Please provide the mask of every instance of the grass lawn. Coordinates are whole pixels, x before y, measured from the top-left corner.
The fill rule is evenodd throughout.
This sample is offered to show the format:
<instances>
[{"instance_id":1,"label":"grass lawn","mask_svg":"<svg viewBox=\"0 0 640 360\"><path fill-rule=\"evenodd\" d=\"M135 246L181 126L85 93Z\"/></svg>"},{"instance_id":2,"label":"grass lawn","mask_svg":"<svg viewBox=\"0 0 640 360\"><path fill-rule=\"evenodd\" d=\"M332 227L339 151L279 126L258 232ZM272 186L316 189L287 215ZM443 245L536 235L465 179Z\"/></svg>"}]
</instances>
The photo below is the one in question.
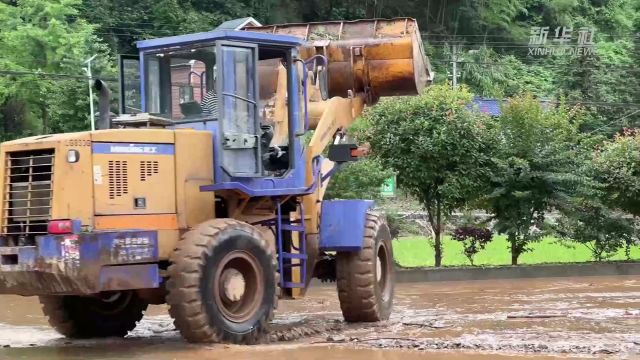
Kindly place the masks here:
<instances>
[{"instance_id":1,"label":"grass lawn","mask_svg":"<svg viewBox=\"0 0 640 360\"><path fill-rule=\"evenodd\" d=\"M582 244L572 244L572 249L559 243L557 239L548 237L532 245L533 251L522 254L519 259L519 264L566 263L572 263L593 261L590 251ZM394 256L399 265L406 267L426 267L434 265L434 251L427 239L423 237L403 237L393 241ZM486 247L475 256L474 261L475 265L509 265L512 261L506 238L502 236L496 236ZM462 244L445 236L443 240L443 266L452 266L471 265L462 252ZM635 260L640 260L640 247L632 247L631 258ZM625 260L624 250L622 249L610 260Z\"/></svg>"}]
</instances>

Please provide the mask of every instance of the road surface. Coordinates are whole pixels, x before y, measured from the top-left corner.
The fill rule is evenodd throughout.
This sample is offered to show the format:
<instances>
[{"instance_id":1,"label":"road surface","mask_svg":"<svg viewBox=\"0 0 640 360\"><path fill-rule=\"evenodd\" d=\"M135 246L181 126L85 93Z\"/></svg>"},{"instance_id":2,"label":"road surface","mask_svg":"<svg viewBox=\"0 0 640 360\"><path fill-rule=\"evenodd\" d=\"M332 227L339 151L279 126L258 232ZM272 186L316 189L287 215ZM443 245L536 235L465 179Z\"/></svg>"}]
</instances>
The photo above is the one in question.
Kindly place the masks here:
<instances>
[{"instance_id":1,"label":"road surface","mask_svg":"<svg viewBox=\"0 0 640 360\"><path fill-rule=\"evenodd\" d=\"M176 359L193 360L227 358L238 360L252 359L359 360L399 360L428 359L473 360L497 359L612 358L640 359L640 277L614 277L565 278L401 284L397 286L394 313L389 321L376 324L344 324L341 320L335 287L322 286L311 289L307 298L294 301L281 301L269 344L246 347L227 345L191 345L183 342L174 328L164 306L152 306L138 327L126 339L84 340L80 341L64 339L48 327L36 299L13 296L0 296L0 359Z\"/></svg>"}]
</instances>

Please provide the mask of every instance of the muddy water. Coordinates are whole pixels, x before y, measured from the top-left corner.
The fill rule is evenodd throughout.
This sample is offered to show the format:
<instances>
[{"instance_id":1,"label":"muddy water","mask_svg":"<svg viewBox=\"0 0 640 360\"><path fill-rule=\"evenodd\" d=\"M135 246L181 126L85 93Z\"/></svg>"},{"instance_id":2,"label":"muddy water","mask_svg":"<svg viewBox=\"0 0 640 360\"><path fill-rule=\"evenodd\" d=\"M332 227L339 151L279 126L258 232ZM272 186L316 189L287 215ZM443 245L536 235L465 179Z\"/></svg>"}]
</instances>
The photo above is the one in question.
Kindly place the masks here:
<instances>
[{"instance_id":1,"label":"muddy water","mask_svg":"<svg viewBox=\"0 0 640 360\"><path fill-rule=\"evenodd\" d=\"M23 349L13 349L4 353L7 358L14 359L45 360L57 359L76 360L92 358L108 360L113 359L139 359L146 360L169 359L191 360L214 359L257 360L353 360L416 360L420 359L443 360L496 360L511 359L515 357L496 354L478 354L455 352L421 352L402 350L387 350L357 349L333 346L297 346L293 347L267 346L244 348L231 347L223 348L212 347L206 348L192 348L186 347L179 349L163 346L160 349L143 344L114 350L110 350L91 348L65 348L61 349L45 348L27 350ZM536 359L554 359L554 357L536 357Z\"/></svg>"},{"instance_id":2,"label":"muddy water","mask_svg":"<svg viewBox=\"0 0 640 360\"><path fill-rule=\"evenodd\" d=\"M140 325L125 339L109 339L97 341L72 341L62 338L48 327L35 299L0 295L0 359L174 359L232 358L236 360L253 359L344 359L365 360L461 359L547 358L570 357L605 358L640 358L640 280L636 277L594 277L415 284L397 285L395 310L390 321L377 324L343 324L334 287L314 287L307 298L296 301L281 301L269 345L242 347L224 345L198 346L185 344L177 334L163 306L152 306Z\"/></svg>"}]
</instances>

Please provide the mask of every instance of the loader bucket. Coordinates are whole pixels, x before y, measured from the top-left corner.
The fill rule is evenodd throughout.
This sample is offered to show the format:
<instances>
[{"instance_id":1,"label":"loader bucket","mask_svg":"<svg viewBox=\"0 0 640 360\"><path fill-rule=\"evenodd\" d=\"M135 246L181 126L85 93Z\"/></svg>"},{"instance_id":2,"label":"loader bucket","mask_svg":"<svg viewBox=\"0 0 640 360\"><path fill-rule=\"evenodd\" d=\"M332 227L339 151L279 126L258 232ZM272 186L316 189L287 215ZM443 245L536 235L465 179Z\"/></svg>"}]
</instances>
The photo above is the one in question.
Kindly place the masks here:
<instances>
[{"instance_id":1,"label":"loader bucket","mask_svg":"<svg viewBox=\"0 0 640 360\"><path fill-rule=\"evenodd\" d=\"M425 55L416 19L406 18L394 19L373 19L349 21L334 21L298 24L289 24L252 27L246 27L242 30L257 32L290 35L304 39L307 43L299 49L301 58L308 59L316 55L325 55L328 60L328 78L329 96L347 97L350 90L354 93L370 93L373 97L415 95L434 80L429 60Z\"/></svg>"}]
</instances>

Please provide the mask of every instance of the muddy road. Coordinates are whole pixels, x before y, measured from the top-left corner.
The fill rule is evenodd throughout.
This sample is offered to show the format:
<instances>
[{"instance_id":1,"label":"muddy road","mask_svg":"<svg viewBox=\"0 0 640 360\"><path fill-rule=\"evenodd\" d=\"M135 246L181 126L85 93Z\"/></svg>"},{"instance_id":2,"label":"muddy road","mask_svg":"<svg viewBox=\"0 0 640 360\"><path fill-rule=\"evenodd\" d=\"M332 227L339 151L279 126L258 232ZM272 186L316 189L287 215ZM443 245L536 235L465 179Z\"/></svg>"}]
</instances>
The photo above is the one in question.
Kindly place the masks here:
<instances>
[{"instance_id":1,"label":"muddy road","mask_svg":"<svg viewBox=\"0 0 640 360\"><path fill-rule=\"evenodd\" d=\"M396 287L395 309L391 319L385 323L347 325L342 322L334 286L313 287L307 298L295 301L281 301L269 344L247 347L224 345L201 346L185 344L175 330L163 306L151 307L142 322L126 339L116 339L72 341L62 338L47 326L36 299L0 295L0 359L179 359L190 360L231 358L235 360L256 359L301 359L309 360L344 359L362 360L465 359L494 359L613 358L640 359L640 277L591 277L412 284L401 284Z\"/></svg>"}]
</instances>

